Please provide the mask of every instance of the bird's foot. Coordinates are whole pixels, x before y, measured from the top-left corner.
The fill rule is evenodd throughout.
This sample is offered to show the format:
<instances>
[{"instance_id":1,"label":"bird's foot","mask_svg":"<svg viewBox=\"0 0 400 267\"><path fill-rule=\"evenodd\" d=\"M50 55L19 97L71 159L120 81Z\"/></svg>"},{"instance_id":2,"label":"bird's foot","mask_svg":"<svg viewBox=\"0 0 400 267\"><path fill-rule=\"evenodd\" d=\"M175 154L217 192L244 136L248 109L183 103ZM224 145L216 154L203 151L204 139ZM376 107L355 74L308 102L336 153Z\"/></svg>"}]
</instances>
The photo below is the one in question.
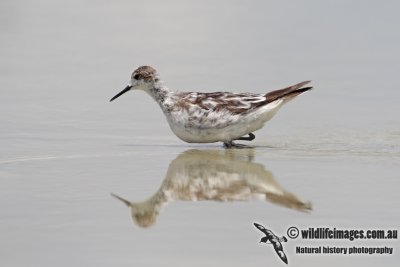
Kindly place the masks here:
<instances>
[{"instance_id":1,"label":"bird's foot","mask_svg":"<svg viewBox=\"0 0 400 267\"><path fill-rule=\"evenodd\" d=\"M231 141L229 142L224 142L223 145L224 148L229 149L237 148L239 149L250 148L254 148L254 147L246 145L234 143L235 142Z\"/></svg>"},{"instance_id":2,"label":"bird's foot","mask_svg":"<svg viewBox=\"0 0 400 267\"><path fill-rule=\"evenodd\" d=\"M233 140L229 142L224 142L224 148L254 148L251 146L249 146L241 144L237 144L233 142L234 140ZM249 133L247 137L243 137L243 136L236 139L235 140L238 140L251 141L255 139L255 135L253 133Z\"/></svg>"}]
</instances>

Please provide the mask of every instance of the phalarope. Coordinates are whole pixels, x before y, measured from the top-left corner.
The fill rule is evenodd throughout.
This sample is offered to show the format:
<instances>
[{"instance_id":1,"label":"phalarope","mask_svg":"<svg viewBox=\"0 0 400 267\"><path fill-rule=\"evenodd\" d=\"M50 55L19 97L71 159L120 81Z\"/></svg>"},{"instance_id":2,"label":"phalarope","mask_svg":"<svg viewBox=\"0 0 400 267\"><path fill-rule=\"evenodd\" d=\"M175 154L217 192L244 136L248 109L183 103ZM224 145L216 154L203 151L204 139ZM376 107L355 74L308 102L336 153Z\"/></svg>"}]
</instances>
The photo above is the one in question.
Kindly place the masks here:
<instances>
[{"instance_id":1,"label":"phalarope","mask_svg":"<svg viewBox=\"0 0 400 267\"><path fill-rule=\"evenodd\" d=\"M112 101L123 94L131 90L142 90L148 93L159 105L165 115L171 129L177 137L186 142L191 143L206 143L223 142L225 147L229 148L241 146L234 143L235 140L245 140L250 141L255 138L253 132L263 127L265 123L274 116L280 107L298 95L313 88L311 87L302 87L311 82L306 81L278 90L272 91L266 94L218 92L209 93L191 92L174 92L169 90L160 79L159 75L155 69L149 66L141 66L132 73L130 82L123 90L109 100Z\"/></svg>"},{"instance_id":2,"label":"phalarope","mask_svg":"<svg viewBox=\"0 0 400 267\"><path fill-rule=\"evenodd\" d=\"M261 164L254 161L255 152L253 149L227 150L222 151L213 149L207 150L190 149L178 155L170 164L160 187L152 196L143 201L130 201L112 193L110 194L124 203L129 209L134 223L141 227L149 227L154 225L166 206L176 201L213 201L222 202L259 200L269 202L284 207L304 212L310 212L312 208L312 203L301 199L281 186L273 174Z\"/></svg>"}]
</instances>

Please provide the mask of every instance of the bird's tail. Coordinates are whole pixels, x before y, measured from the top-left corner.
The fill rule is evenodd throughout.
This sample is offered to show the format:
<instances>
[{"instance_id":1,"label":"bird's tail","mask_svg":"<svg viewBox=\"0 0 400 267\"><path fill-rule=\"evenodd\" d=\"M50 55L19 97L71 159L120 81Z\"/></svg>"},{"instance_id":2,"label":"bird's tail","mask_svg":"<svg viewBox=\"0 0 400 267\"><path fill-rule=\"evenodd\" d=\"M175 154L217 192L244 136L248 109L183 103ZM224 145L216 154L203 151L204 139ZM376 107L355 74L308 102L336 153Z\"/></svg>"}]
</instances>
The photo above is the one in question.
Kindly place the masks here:
<instances>
[{"instance_id":1,"label":"bird's tail","mask_svg":"<svg viewBox=\"0 0 400 267\"><path fill-rule=\"evenodd\" d=\"M305 85L311 82L312 81L305 81L288 87L270 92L265 95L267 103L269 103L275 101L279 99L290 99L298 95L311 89L313 88L311 87L302 87Z\"/></svg>"}]
</instances>

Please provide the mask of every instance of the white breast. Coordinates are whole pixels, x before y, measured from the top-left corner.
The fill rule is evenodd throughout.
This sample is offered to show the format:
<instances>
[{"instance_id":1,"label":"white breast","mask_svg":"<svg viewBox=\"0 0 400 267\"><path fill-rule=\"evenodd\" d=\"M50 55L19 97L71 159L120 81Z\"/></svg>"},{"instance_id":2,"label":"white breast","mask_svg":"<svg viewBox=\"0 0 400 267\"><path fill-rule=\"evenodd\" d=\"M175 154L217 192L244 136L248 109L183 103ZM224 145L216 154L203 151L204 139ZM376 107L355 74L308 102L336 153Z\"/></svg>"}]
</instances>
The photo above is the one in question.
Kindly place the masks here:
<instances>
[{"instance_id":1,"label":"white breast","mask_svg":"<svg viewBox=\"0 0 400 267\"><path fill-rule=\"evenodd\" d=\"M199 143L228 142L255 131L263 127L265 123L273 117L285 101L281 100L277 100L266 105L248 112L240 114L233 114L225 110L215 111L202 109L194 105L188 109L181 109L170 112L165 112L167 120L172 131L183 141L191 143Z\"/></svg>"}]
</instances>

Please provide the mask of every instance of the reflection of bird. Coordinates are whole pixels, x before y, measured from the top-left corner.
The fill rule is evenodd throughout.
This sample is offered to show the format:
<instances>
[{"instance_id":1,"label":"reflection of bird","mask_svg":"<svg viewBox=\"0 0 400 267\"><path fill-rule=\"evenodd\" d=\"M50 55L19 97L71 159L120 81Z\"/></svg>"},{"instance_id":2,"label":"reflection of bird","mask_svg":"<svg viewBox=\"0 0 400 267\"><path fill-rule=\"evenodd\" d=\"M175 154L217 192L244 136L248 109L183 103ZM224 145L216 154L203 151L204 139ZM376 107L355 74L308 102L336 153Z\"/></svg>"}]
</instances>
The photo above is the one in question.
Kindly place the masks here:
<instances>
[{"instance_id":1,"label":"reflection of bird","mask_svg":"<svg viewBox=\"0 0 400 267\"><path fill-rule=\"evenodd\" d=\"M268 244L272 244L276 252L282 261L288 264L288 261L286 256L283 250L283 246L282 246L281 242L287 242L287 241L286 237L279 237L274 234L271 230L267 229L261 225L256 223L254 223L257 229L258 229L263 232L266 236L261 239L260 242Z\"/></svg>"},{"instance_id":2,"label":"reflection of bird","mask_svg":"<svg viewBox=\"0 0 400 267\"><path fill-rule=\"evenodd\" d=\"M176 200L191 201L209 200L216 201L247 201L255 199L259 199L272 202L286 207L303 211L307 211L311 210L311 204L298 199L295 195L287 191L280 186L269 171L261 164L252 162L254 155L254 150L250 149L241 149L239 150L190 150L186 151L180 155L170 163L166 176L159 189L154 195L145 201L141 202L131 202L120 197L115 196L130 208L132 217L135 223L143 227L147 227L155 223L156 219L162 208L168 203Z\"/></svg>"},{"instance_id":3,"label":"reflection of bird","mask_svg":"<svg viewBox=\"0 0 400 267\"><path fill-rule=\"evenodd\" d=\"M266 122L272 118L283 105L298 95L311 89L313 87L303 87L311 81L302 82L283 89L273 91L266 94L240 93L219 92L211 93L185 92L172 92L162 83L156 70L149 66L141 66L132 73L130 82L125 89L113 97L110 101L131 90L142 90L146 92L158 103L166 117L170 127L176 136L185 142L194 143L210 143L222 141L226 147L238 146L232 142L235 140L245 140L250 141L255 138L253 132L262 128Z\"/></svg>"}]
</instances>

